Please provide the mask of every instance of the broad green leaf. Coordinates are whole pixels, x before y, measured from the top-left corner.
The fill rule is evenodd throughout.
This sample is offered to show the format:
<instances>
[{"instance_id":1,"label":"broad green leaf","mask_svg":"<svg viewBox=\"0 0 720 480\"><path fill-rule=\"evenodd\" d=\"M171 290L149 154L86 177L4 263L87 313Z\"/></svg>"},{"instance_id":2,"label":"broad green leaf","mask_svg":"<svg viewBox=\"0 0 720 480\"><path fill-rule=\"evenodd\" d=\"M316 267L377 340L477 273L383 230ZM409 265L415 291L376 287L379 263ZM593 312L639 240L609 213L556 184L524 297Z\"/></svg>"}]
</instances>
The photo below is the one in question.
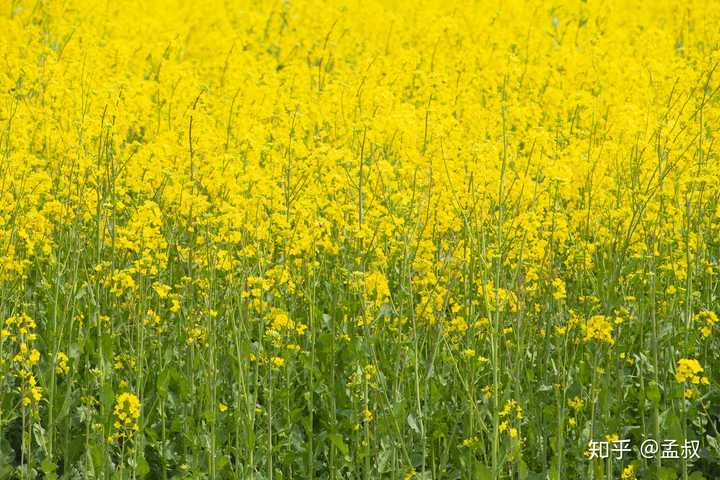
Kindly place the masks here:
<instances>
[{"instance_id":1,"label":"broad green leaf","mask_svg":"<svg viewBox=\"0 0 720 480\"><path fill-rule=\"evenodd\" d=\"M348 455L349 451L348 447L344 440L342 435L338 433L331 433L327 435L331 442L344 456Z\"/></svg>"}]
</instances>

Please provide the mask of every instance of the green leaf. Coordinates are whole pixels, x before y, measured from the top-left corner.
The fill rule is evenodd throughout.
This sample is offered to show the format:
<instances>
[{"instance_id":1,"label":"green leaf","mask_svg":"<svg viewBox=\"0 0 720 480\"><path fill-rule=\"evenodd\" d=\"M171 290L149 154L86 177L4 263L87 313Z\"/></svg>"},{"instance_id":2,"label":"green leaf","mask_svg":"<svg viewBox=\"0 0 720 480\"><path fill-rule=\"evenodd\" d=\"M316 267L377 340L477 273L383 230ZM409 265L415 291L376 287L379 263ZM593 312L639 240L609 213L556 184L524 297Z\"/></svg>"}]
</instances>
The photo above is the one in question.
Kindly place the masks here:
<instances>
[{"instance_id":1,"label":"green leaf","mask_svg":"<svg viewBox=\"0 0 720 480\"><path fill-rule=\"evenodd\" d=\"M146 476L150 471L150 466L144 456L140 456L137 461L136 471L137 475L141 477L142 478Z\"/></svg>"},{"instance_id":2,"label":"green leaf","mask_svg":"<svg viewBox=\"0 0 720 480\"><path fill-rule=\"evenodd\" d=\"M377 465L377 470L380 474L385 473L390 470L387 467L394 451L390 448L383 447L379 455Z\"/></svg>"},{"instance_id":3,"label":"green leaf","mask_svg":"<svg viewBox=\"0 0 720 480\"><path fill-rule=\"evenodd\" d=\"M89 444L90 456L92 460L92 467L94 472L103 472L104 461L106 457L100 446L96 443Z\"/></svg>"},{"instance_id":4,"label":"green leaf","mask_svg":"<svg viewBox=\"0 0 720 480\"><path fill-rule=\"evenodd\" d=\"M654 404L659 404L661 397L661 393L659 388L655 381L651 382L646 391L646 396L648 400Z\"/></svg>"},{"instance_id":5,"label":"green leaf","mask_svg":"<svg viewBox=\"0 0 720 480\"><path fill-rule=\"evenodd\" d=\"M663 466L658 469L654 478L656 478L659 480L676 480L677 476L677 472L673 469L669 467L665 467Z\"/></svg>"},{"instance_id":6,"label":"green leaf","mask_svg":"<svg viewBox=\"0 0 720 480\"><path fill-rule=\"evenodd\" d=\"M474 478L478 480L493 480L492 472L490 468L479 462L475 462L475 469L474 467L475 473Z\"/></svg>"},{"instance_id":7,"label":"green leaf","mask_svg":"<svg viewBox=\"0 0 720 480\"><path fill-rule=\"evenodd\" d=\"M665 418L663 424L664 429L668 434L665 436L669 439L672 439L682 443L683 439L683 431L680 420L677 415L670 411Z\"/></svg>"},{"instance_id":8,"label":"green leaf","mask_svg":"<svg viewBox=\"0 0 720 480\"><path fill-rule=\"evenodd\" d=\"M41 464L41 469L44 474L44 479L55 479L58 477L55 473L57 467L54 462L52 462L49 458L45 458Z\"/></svg>"},{"instance_id":9,"label":"green leaf","mask_svg":"<svg viewBox=\"0 0 720 480\"><path fill-rule=\"evenodd\" d=\"M115 394L110 383L105 383L102 388L100 394L100 400L105 410L110 410L112 409L115 397Z\"/></svg>"},{"instance_id":10,"label":"green leaf","mask_svg":"<svg viewBox=\"0 0 720 480\"><path fill-rule=\"evenodd\" d=\"M344 456L348 455L349 451L348 447L344 440L342 435L338 433L331 433L327 435L331 442Z\"/></svg>"},{"instance_id":11,"label":"green leaf","mask_svg":"<svg viewBox=\"0 0 720 480\"><path fill-rule=\"evenodd\" d=\"M518 476L519 480L528 480L529 470L527 465L523 459L520 459L518 463Z\"/></svg>"},{"instance_id":12,"label":"green leaf","mask_svg":"<svg viewBox=\"0 0 720 480\"><path fill-rule=\"evenodd\" d=\"M706 435L706 439L708 443L709 446L713 448L716 452L720 453L720 441L714 437L710 435Z\"/></svg>"},{"instance_id":13,"label":"green leaf","mask_svg":"<svg viewBox=\"0 0 720 480\"><path fill-rule=\"evenodd\" d=\"M163 394L167 393L168 388L173 372L172 367L165 367L160 373L157 377L156 385L159 392Z\"/></svg>"},{"instance_id":14,"label":"green leaf","mask_svg":"<svg viewBox=\"0 0 720 480\"><path fill-rule=\"evenodd\" d=\"M417 433L418 433L419 435L420 431L415 415L413 413L409 413L407 416L407 422L411 429Z\"/></svg>"},{"instance_id":15,"label":"green leaf","mask_svg":"<svg viewBox=\"0 0 720 480\"><path fill-rule=\"evenodd\" d=\"M111 365L113 362L113 339L109 333L103 333L101 339L101 344L103 356L103 360Z\"/></svg>"}]
</instances>

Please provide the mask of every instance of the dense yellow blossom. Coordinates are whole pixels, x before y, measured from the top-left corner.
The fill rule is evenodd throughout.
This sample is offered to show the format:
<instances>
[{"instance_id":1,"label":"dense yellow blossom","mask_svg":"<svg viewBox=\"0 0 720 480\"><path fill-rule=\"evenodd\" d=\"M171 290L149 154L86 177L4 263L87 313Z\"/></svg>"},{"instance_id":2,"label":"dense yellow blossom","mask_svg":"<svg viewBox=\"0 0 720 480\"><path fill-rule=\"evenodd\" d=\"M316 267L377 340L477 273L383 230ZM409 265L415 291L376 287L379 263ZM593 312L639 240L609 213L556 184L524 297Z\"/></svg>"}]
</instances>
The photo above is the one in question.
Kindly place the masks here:
<instances>
[{"instance_id":1,"label":"dense yellow blossom","mask_svg":"<svg viewBox=\"0 0 720 480\"><path fill-rule=\"evenodd\" d=\"M583 323L584 339L586 341L595 341L603 343L614 344L613 334L613 326L607 317L600 315L594 315L588 319Z\"/></svg>"},{"instance_id":2,"label":"dense yellow blossom","mask_svg":"<svg viewBox=\"0 0 720 480\"><path fill-rule=\"evenodd\" d=\"M111 441L131 436L140 429L137 422L140 415L140 401L138 397L132 393L126 392L118 395L116 399L113 411L115 420L113 424L115 432L109 439Z\"/></svg>"},{"instance_id":3,"label":"dense yellow blossom","mask_svg":"<svg viewBox=\"0 0 720 480\"><path fill-rule=\"evenodd\" d=\"M678 360L675 372L675 377L678 383L689 382L693 384L708 383L708 378L700 375L705 370L696 359L688 358L683 358Z\"/></svg>"},{"instance_id":4,"label":"dense yellow blossom","mask_svg":"<svg viewBox=\"0 0 720 480\"><path fill-rule=\"evenodd\" d=\"M588 463L581 457L587 441L620 438L675 438L677 431L702 440L703 460L682 464L687 478L718 470L709 459L720 439L712 427L719 369L717 288L720 269L720 2L709 0L489 0L479 3L456 0L113 0L0 0L0 476L18 477L219 478L632 478L657 474L639 463Z\"/></svg>"},{"instance_id":5,"label":"dense yellow blossom","mask_svg":"<svg viewBox=\"0 0 720 480\"><path fill-rule=\"evenodd\" d=\"M67 374L70 370L68 362L69 360L68 356L63 352L58 352L56 355L56 373L61 374Z\"/></svg>"}]
</instances>

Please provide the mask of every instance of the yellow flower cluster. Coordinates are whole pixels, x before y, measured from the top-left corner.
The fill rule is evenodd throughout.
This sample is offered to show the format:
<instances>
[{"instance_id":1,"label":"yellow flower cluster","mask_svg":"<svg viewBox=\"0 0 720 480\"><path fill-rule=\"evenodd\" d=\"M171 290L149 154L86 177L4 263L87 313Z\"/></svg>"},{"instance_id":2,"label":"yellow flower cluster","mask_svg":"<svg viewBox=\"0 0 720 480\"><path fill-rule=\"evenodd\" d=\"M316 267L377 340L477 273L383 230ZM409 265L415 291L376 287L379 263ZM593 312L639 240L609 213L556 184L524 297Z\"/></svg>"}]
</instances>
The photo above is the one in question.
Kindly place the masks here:
<instances>
[{"instance_id":1,"label":"yellow flower cluster","mask_svg":"<svg viewBox=\"0 0 720 480\"><path fill-rule=\"evenodd\" d=\"M614 344L613 334L613 324L605 315L594 315L584 321L582 325L584 336L584 341L588 342L592 341L596 341L600 343Z\"/></svg>"},{"instance_id":2,"label":"yellow flower cluster","mask_svg":"<svg viewBox=\"0 0 720 480\"><path fill-rule=\"evenodd\" d=\"M14 346L15 352L10 361L10 374L17 382L17 390L21 396L23 406L30 406L42 400L42 389L37 382L34 369L41 359L41 354L34 346L37 336L35 332L37 327L35 320L25 313L9 317L5 320L3 328L0 332L0 353L3 340L8 339ZM4 366L5 361L0 355L0 368Z\"/></svg>"},{"instance_id":3,"label":"yellow flower cluster","mask_svg":"<svg viewBox=\"0 0 720 480\"><path fill-rule=\"evenodd\" d=\"M388 299L390 295L390 290L385 275L380 272L372 272L364 275L364 295L369 302L376 307L378 307Z\"/></svg>"},{"instance_id":4,"label":"yellow flower cluster","mask_svg":"<svg viewBox=\"0 0 720 480\"><path fill-rule=\"evenodd\" d=\"M69 373L70 368L68 363L69 359L65 353L60 351L56 355L56 368L55 366L56 373L63 375Z\"/></svg>"},{"instance_id":5,"label":"yellow flower cluster","mask_svg":"<svg viewBox=\"0 0 720 480\"><path fill-rule=\"evenodd\" d=\"M699 384L709 384L709 380L707 377L698 375L705 371L696 359L688 358L683 358L678 360L676 370L675 377L678 383L682 383L689 382L696 385Z\"/></svg>"},{"instance_id":6,"label":"yellow flower cluster","mask_svg":"<svg viewBox=\"0 0 720 480\"><path fill-rule=\"evenodd\" d=\"M717 315L714 311L708 310L704 310L695 315L694 320L698 323L702 325L701 329L701 333L704 338L708 338L712 334L712 330L714 326L718 323L718 319Z\"/></svg>"},{"instance_id":7,"label":"yellow flower cluster","mask_svg":"<svg viewBox=\"0 0 720 480\"><path fill-rule=\"evenodd\" d=\"M498 428L501 433L507 431L510 437L514 439L518 437L518 430L516 427L510 426L513 421L520 422L523 418L523 410L516 400L512 399L506 402L499 414L500 418L504 419L500 423Z\"/></svg>"},{"instance_id":8,"label":"yellow flower cluster","mask_svg":"<svg viewBox=\"0 0 720 480\"><path fill-rule=\"evenodd\" d=\"M137 421L140 416L140 409L141 407L139 398L133 393L126 392L118 395L116 399L115 406L113 411L115 419L113 425L116 431L108 439L109 443L125 438L128 438L140 429Z\"/></svg>"},{"instance_id":9,"label":"yellow flower cluster","mask_svg":"<svg viewBox=\"0 0 720 480\"><path fill-rule=\"evenodd\" d=\"M348 461L406 444L396 418L407 418L417 443L447 437L444 424L475 457L449 449L443 460L457 474L470 463L492 462L494 479L548 468L547 449L537 439L564 438L546 412L566 406L569 425L579 430L592 401L596 431L635 423L646 397L666 403L696 398L717 371L718 315L714 296L720 270L720 158L717 139L720 122L720 1L562 0L484 0L481 6L464 0L110 0L0 0L0 385L0 446L17 436L8 401L41 419L22 433L30 445L15 450L29 465L12 465L20 473L82 457L63 471L82 471L104 453L81 456L62 451L66 434L130 437L145 419L151 477L223 463L210 477L263 469L277 478L320 472L315 464L300 473L290 460L316 426L329 429L311 437L311 462L332 451L329 476L401 478L412 467L424 479L432 450L413 448L385 463L392 473L371 464L353 472ZM669 366L683 352L672 374L635 405L622 405L597 374L619 380L612 387L632 388L632 375ZM111 459L91 470L138 478ZM290 429L298 413L314 407L312 428ZM553 465L567 469L572 451L558 443ZM363 448L343 414L367 427ZM81 396L98 399L78 418L74 404ZM191 421L183 416L207 411L225 413ZM579 479L586 471L568 469L555 476ZM519 394L544 389L536 405ZM139 450L127 468L145 470ZM478 427L492 417L501 432ZM699 430L712 422L685 420ZM103 430L114 415L114 433Z\"/></svg>"},{"instance_id":10,"label":"yellow flower cluster","mask_svg":"<svg viewBox=\"0 0 720 480\"><path fill-rule=\"evenodd\" d=\"M186 344L189 346L207 346L207 328L201 325L197 324L186 329Z\"/></svg>"}]
</instances>

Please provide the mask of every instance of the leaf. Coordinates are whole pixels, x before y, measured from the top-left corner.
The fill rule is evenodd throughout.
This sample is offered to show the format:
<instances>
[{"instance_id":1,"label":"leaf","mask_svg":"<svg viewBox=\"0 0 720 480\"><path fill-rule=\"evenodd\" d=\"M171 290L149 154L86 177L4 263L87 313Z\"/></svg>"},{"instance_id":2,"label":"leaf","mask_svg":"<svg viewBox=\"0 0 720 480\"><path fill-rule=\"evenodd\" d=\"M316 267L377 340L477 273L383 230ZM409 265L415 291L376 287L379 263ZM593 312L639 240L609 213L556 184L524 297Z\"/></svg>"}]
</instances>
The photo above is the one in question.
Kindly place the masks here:
<instances>
[{"instance_id":1,"label":"leaf","mask_svg":"<svg viewBox=\"0 0 720 480\"><path fill-rule=\"evenodd\" d=\"M111 365L113 362L113 358L112 354L113 350L113 339L109 333L106 332L102 334L101 341L101 345L103 356L103 360Z\"/></svg>"},{"instance_id":2,"label":"leaf","mask_svg":"<svg viewBox=\"0 0 720 480\"><path fill-rule=\"evenodd\" d=\"M706 438L708 445L712 447L716 452L720 453L720 441L714 437L707 435Z\"/></svg>"},{"instance_id":3,"label":"leaf","mask_svg":"<svg viewBox=\"0 0 720 480\"><path fill-rule=\"evenodd\" d=\"M518 463L518 476L519 480L527 480L528 478L529 472L528 467L524 460L520 459Z\"/></svg>"},{"instance_id":4,"label":"leaf","mask_svg":"<svg viewBox=\"0 0 720 480\"><path fill-rule=\"evenodd\" d=\"M348 455L349 451L348 447L344 440L342 435L338 433L331 433L327 436L331 442L344 456Z\"/></svg>"},{"instance_id":5,"label":"leaf","mask_svg":"<svg viewBox=\"0 0 720 480\"><path fill-rule=\"evenodd\" d=\"M658 480L675 480L677 477L677 472L673 469L669 467L661 467L658 471Z\"/></svg>"},{"instance_id":6,"label":"leaf","mask_svg":"<svg viewBox=\"0 0 720 480\"><path fill-rule=\"evenodd\" d=\"M407 416L407 422L411 429L417 433L418 433L419 435L420 431L415 415L413 413L409 413Z\"/></svg>"},{"instance_id":7,"label":"leaf","mask_svg":"<svg viewBox=\"0 0 720 480\"><path fill-rule=\"evenodd\" d=\"M41 469L45 474L56 471L56 466L49 458L45 458L41 464Z\"/></svg>"},{"instance_id":8,"label":"leaf","mask_svg":"<svg viewBox=\"0 0 720 480\"><path fill-rule=\"evenodd\" d=\"M47 445L46 432L38 422L32 425L33 437L34 435L35 440L42 450L47 451Z\"/></svg>"},{"instance_id":9,"label":"leaf","mask_svg":"<svg viewBox=\"0 0 720 480\"><path fill-rule=\"evenodd\" d=\"M100 394L100 399L102 406L107 410L111 410L114 402L115 394L110 383L105 383L102 388Z\"/></svg>"},{"instance_id":10,"label":"leaf","mask_svg":"<svg viewBox=\"0 0 720 480\"><path fill-rule=\"evenodd\" d=\"M382 474L382 473L386 473L386 468L392 456L393 450L384 446L379 455L377 465L377 471Z\"/></svg>"},{"instance_id":11,"label":"leaf","mask_svg":"<svg viewBox=\"0 0 720 480\"><path fill-rule=\"evenodd\" d=\"M167 393L168 388L171 378L173 374L171 367L165 367L160 373L157 377L156 384L158 391L162 394Z\"/></svg>"},{"instance_id":12,"label":"leaf","mask_svg":"<svg viewBox=\"0 0 720 480\"><path fill-rule=\"evenodd\" d=\"M475 474L474 478L478 480L493 480L492 472L490 468L479 462L475 462Z\"/></svg>"},{"instance_id":13,"label":"leaf","mask_svg":"<svg viewBox=\"0 0 720 480\"><path fill-rule=\"evenodd\" d=\"M89 445L90 455L92 461L91 466L94 472L102 472L103 470L105 455L98 443L92 443Z\"/></svg>"},{"instance_id":14,"label":"leaf","mask_svg":"<svg viewBox=\"0 0 720 480\"><path fill-rule=\"evenodd\" d=\"M44 475L43 479L58 479L56 472L57 467L54 462L52 462L49 458L45 458L41 464L41 469Z\"/></svg>"},{"instance_id":15,"label":"leaf","mask_svg":"<svg viewBox=\"0 0 720 480\"><path fill-rule=\"evenodd\" d=\"M150 466L144 456L140 456L137 460L136 472L138 476L142 478L146 476L150 471Z\"/></svg>"},{"instance_id":16,"label":"leaf","mask_svg":"<svg viewBox=\"0 0 720 480\"><path fill-rule=\"evenodd\" d=\"M663 425L664 429L668 432L667 438L676 440L678 442L682 442L683 438L683 431L680 420L677 415L672 412L668 412L667 416L664 419Z\"/></svg>"},{"instance_id":17,"label":"leaf","mask_svg":"<svg viewBox=\"0 0 720 480\"><path fill-rule=\"evenodd\" d=\"M75 295L74 299L77 301L81 300L87 293L87 291L85 287L83 287L79 289Z\"/></svg>"},{"instance_id":18,"label":"leaf","mask_svg":"<svg viewBox=\"0 0 720 480\"><path fill-rule=\"evenodd\" d=\"M646 392L646 396L649 401L656 405L660 403L661 397L661 392L657 385L654 381L650 383Z\"/></svg>"}]
</instances>

